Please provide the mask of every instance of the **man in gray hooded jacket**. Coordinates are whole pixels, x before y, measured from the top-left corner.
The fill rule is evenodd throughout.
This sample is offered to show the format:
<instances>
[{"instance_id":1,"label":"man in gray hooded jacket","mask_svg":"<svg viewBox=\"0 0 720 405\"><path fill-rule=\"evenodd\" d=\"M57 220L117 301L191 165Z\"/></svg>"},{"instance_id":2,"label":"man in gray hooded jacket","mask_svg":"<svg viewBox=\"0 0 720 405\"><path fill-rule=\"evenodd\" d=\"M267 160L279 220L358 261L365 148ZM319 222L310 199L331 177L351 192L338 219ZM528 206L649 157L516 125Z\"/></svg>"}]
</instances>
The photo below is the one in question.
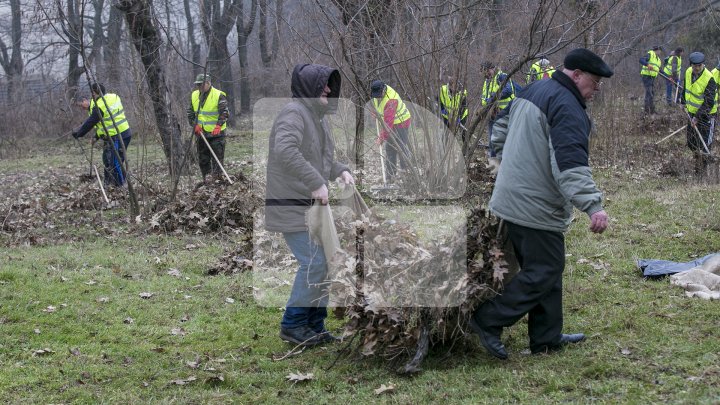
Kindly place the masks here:
<instances>
[{"instance_id":1,"label":"man in gray hooded jacket","mask_svg":"<svg viewBox=\"0 0 720 405\"><path fill-rule=\"evenodd\" d=\"M335 340L325 328L324 320L327 316L327 262L321 245L311 239L305 219L306 213L313 203L328 204L328 181L339 177L345 184L354 184L349 167L334 160L334 142L324 116L336 112L340 92L341 78L339 71L323 65L299 64L293 70L291 81L292 101L281 110L274 122L269 139L269 150L267 168L265 227L268 231L281 232L288 246L299 263L298 269L281 323L280 336L283 340L306 346L310 346Z\"/></svg>"},{"instance_id":2,"label":"man in gray hooded jacket","mask_svg":"<svg viewBox=\"0 0 720 405\"><path fill-rule=\"evenodd\" d=\"M564 233L572 221L573 206L590 216L590 231L601 234L608 226L608 217L602 206L602 193L597 189L588 164L591 122L585 111L586 104L600 88L602 78L612 76L613 72L600 57L586 49L578 48L568 53L564 61L564 69L553 74L551 79L534 82L523 90L498 117L493 129L492 142L501 163L489 206L494 215L502 219L521 270L505 287L502 294L478 307L470 320L470 325L490 354L504 360L508 355L500 339L503 328L511 326L527 314L531 353L542 353L557 350L569 343L576 343L585 339L585 334L562 334L563 321L562 304L562 275L565 264Z\"/></svg>"}]
</instances>

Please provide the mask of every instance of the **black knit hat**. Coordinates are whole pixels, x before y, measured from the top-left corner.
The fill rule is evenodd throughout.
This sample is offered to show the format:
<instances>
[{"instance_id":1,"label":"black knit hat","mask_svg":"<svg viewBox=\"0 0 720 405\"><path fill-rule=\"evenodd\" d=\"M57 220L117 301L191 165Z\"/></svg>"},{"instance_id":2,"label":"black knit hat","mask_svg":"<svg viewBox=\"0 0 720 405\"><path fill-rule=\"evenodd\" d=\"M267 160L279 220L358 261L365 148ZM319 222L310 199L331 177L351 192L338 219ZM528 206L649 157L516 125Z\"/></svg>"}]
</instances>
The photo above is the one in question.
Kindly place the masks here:
<instances>
[{"instance_id":1,"label":"black knit hat","mask_svg":"<svg viewBox=\"0 0 720 405\"><path fill-rule=\"evenodd\" d=\"M602 77L611 77L614 72L599 56L587 49L583 48L578 48L569 52L564 59L564 65L566 69L573 70L578 69Z\"/></svg>"},{"instance_id":2,"label":"black knit hat","mask_svg":"<svg viewBox=\"0 0 720 405\"><path fill-rule=\"evenodd\" d=\"M376 98L382 97L386 86L385 83L380 80L376 80L371 83L371 97Z\"/></svg>"}]
</instances>

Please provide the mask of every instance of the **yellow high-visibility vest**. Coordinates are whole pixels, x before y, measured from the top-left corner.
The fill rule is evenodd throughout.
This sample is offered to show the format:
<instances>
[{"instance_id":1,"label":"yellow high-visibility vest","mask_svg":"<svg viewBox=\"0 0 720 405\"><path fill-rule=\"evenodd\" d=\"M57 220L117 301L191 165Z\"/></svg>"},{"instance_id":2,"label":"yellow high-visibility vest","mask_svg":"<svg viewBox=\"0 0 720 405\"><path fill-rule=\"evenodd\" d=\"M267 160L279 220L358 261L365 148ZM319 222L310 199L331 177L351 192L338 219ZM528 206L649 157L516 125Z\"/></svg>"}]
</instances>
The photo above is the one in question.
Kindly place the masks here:
<instances>
[{"instance_id":1,"label":"yellow high-visibility vest","mask_svg":"<svg viewBox=\"0 0 720 405\"><path fill-rule=\"evenodd\" d=\"M217 125L219 117L218 104L220 95L226 95L226 93L218 89L211 87L200 111L198 113L198 108L200 96L200 90L194 90L191 97L193 109L197 115L197 121L202 127L205 132L212 132L215 126ZM222 123L221 130L226 130L226 123Z\"/></svg>"},{"instance_id":2,"label":"yellow high-visibility vest","mask_svg":"<svg viewBox=\"0 0 720 405\"><path fill-rule=\"evenodd\" d=\"M676 73L680 74L681 70L682 62L682 57L673 55L668 58L666 65L663 69L664 73L669 76L673 76ZM673 73L672 69L672 65L674 60L677 60L677 67L678 71Z\"/></svg>"},{"instance_id":3,"label":"yellow high-visibility vest","mask_svg":"<svg viewBox=\"0 0 720 405\"><path fill-rule=\"evenodd\" d=\"M398 104L397 106L393 123L394 125L402 123L411 118L410 112L409 111L395 90L390 87L391 86L385 85L385 93L381 99L372 98L373 105L378 113L381 120L384 115L384 110L385 106L389 100L397 100Z\"/></svg>"},{"instance_id":4,"label":"yellow high-visibility vest","mask_svg":"<svg viewBox=\"0 0 720 405\"><path fill-rule=\"evenodd\" d=\"M490 81L486 79L483 84L483 88L482 92L483 96L482 104L483 106L487 105L486 99L491 97L497 93L500 88L500 84L498 82L498 76L502 73L500 69ZM505 108L515 97L515 93L514 84L512 83L512 79L508 77L508 82L512 89L511 95L505 98L498 101L497 107L501 110Z\"/></svg>"},{"instance_id":5,"label":"yellow high-visibility vest","mask_svg":"<svg viewBox=\"0 0 720 405\"><path fill-rule=\"evenodd\" d=\"M459 113L463 98L467 98L467 90L463 90L462 92L457 92L452 96L450 95L449 86L446 84L441 87L440 94L440 101L443 106L445 106L447 113L441 113L443 118L447 119L451 116L457 118ZM466 106L459 118L462 119L466 118L468 114L468 110Z\"/></svg>"},{"instance_id":6,"label":"yellow high-visibility vest","mask_svg":"<svg viewBox=\"0 0 720 405\"><path fill-rule=\"evenodd\" d=\"M641 68L641 75L653 77L657 76L661 66L661 60L657 55L655 51L651 50L647 52L650 56L650 57L647 65L643 65ZM647 66L653 66L654 70L650 70Z\"/></svg>"},{"instance_id":7,"label":"yellow high-visibility vest","mask_svg":"<svg viewBox=\"0 0 720 405\"><path fill-rule=\"evenodd\" d=\"M692 83L692 67L688 67L685 73L685 99L687 111L692 114L696 113L704 102L704 92L710 80L714 75L704 68L702 74ZM717 103L714 102L710 112L710 114L714 114L717 110ZM717 92L715 98L717 100Z\"/></svg>"},{"instance_id":8,"label":"yellow high-visibility vest","mask_svg":"<svg viewBox=\"0 0 720 405\"><path fill-rule=\"evenodd\" d=\"M91 115L95 106L102 112L102 120L95 124L96 134L97 137L107 136L111 137L123 132L130 128L126 118L120 97L115 94L109 93L97 99L93 99L90 104L89 111Z\"/></svg>"}]
</instances>

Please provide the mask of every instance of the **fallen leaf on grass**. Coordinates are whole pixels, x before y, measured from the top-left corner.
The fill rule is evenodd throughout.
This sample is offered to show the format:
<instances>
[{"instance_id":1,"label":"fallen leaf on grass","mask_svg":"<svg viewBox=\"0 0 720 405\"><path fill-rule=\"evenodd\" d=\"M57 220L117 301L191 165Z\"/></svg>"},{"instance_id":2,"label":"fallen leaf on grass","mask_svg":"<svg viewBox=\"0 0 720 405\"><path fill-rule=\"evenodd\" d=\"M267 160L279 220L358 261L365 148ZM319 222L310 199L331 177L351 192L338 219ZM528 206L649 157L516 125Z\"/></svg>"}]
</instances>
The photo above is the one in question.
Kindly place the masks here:
<instances>
[{"instance_id":1,"label":"fallen leaf on grass","mask_svg":"<svg viewBox=\"0 0 720 405\"><path fill-rule=\"evenodd\" d=\"M125 324L130 324L134 323L134 319L130 317L128 317L123 320L124 325Z\"/></svg>"},{"instance_id":2,"label":"fallen leaf on grass","mask_svg":"<svg viewBox=\"0 0 720 405\"><path fill-rule=\"evenodd\" d=\"M208 377L204 382L207 384L217 384L223 382L224 382L224 377L222 374L219 374Z\"/></svg>"},{"instance_id":3,"label":"fallen leaf on grass","mask_svg":"<svg viewBox=\"0 0 720 405\"><path fill-rule=\"evenodd\" d=\"M170 382L171 386L172 384L177 385L185 385L198 379L197 378L196 376L190 376L184 379L179 379L171 380Z\"/></svg>"},{"instance_id":4,"label":"fallen leaf on grass","mask_svg":"<svg viewBox=\"0 0 720 405\"><path fill-rule=\"evenodd\" d=\"M180 319L180 322L186 322L190 320L190 318L188 314L184 314Z\"/></svg>"},{"instance_id":5,"label":"fallen leaf on grass","mask_svg":"<svg viewBox=\"0 0 720 405\"><path fill-rule=\"evenodd\" d=\"M143 292L139 294L139 298L148 299L155 295L154 294L149 292Z\"/></svg>"},{"instance_id":6,"label":"fallen leaf on grass","mask_svg":"<svg viewBox=\"0 0 720 405\"><path fill-rule=\"evenodd\" d=\"M184 336L188 333L182 328L174 328L170 330L172 335Z\"/></svg>"},{"instance_id":7,"label":"fallen leaf on grass","mask_svg":"<svg viewBox=\"0 0 720 405\"><path fill-rule=\"evenodd\" d=\"M40 334L41 333L40 329L35 328L33 332L36 334Z\"/></svg>"},{"instance_id":8,"label":"fallen leaf on grass","mask_svg":"<svg viewBox=\"0 0 720 405\"><path fill-rule=\"evenodd\" d=\"M109 297L99 297L97 300L97 302L101 303L105 303L109 302Z\"/></svg>"},{"instance_id":9,"label":"fallen leaf on grass","mask_svg":"<svg viewBox=\"0 0 720 405\"><path fill-rule=\"evenodd\" d=\"M72 355L77 356L79 356L81 354L79 350L79 348L70 348L69 351Z\"/></svg>"},{"instance_id":10,"label":"fallen leaf on grass","mask_svg":"<svg viewBox=\"0 0 720 405\"><path fill-rule=\"evenodd\" d=\"M94 285L98 283L94 280L88 280L90 281L84 283L87 285Z\"/></svg>"},{"instance_id":11,"label":"fallen leaf on grass","mask_svg":"<svg viewBox=\"0 0 720 405\"><path fill-rule=\"evenodd\" d=\"M233 298L227 297L225 300L226 303L231 304L235 302L235 300Z\"/></svg>"},{"instance_id":12,"label":"fallen leaf on grass","mask_svg":"<svg viewBox=\"0 0 720 405\"><path fill-rule=\"evenodd\" d=\"M388 385L383 384L378 388L373 391L377 395L381 395L387 393L389 394L394 392L396 388L395 384L389 383L388 384Z\"/></svg>"},{"instance_id":13,"label":"fallen leaf on grass","mask_svg":"<svg viewBox=\"0 0 720 405\"><path fill-rule=\"evenodd\" d=\"M40 349L33 351L32 356L34 357L38 356L42 356L55 353L54 351L48 348L42 348L44 349Z\"/></svg>"},{"instance_id":14,"label":"fallen leaf on grass","mask_svg":"<svg viewBox=\"0 0 720 405\"><path fill-rule=\"evenodd\" d=\"M44 309L43 308L43 312L52 313L56 311L56 307L54 306L49 306Z\"/></svg>"},{"instance_id":15,"label":"fallen leaf on grass","mask_svg":"<svg viewBox=\"0 0 720 405\"><path fill-rule=\"evenodd\" d=\"M172 268L167 271L168 276L169 275L175 277L181 277L181 273L178 269Z\"/></svg>"},{"instance_id":16,"label":"fallen leaf on grass","mask_svg":"<svg viewBox=\"0 0 720 405\"><path fill-rule=\"evenodd\" d=\"M291 373L286 376L287 377L285 378L291 382L295 383L307 381L314 379L314 374L312 373L308 373L304 374L299 372L297 373Z\"/></svg>"},{"instance_id":17,"label":"fallen leaf on grass","mask_svg":"<svg viewBox=\"0 0 720 405\"><path fill-rule=\"evenodd\" d=\"M632 354L631 350L627 348L621 348L620 353L627 356L628 355Z\"/></svg>"}]
</instances>

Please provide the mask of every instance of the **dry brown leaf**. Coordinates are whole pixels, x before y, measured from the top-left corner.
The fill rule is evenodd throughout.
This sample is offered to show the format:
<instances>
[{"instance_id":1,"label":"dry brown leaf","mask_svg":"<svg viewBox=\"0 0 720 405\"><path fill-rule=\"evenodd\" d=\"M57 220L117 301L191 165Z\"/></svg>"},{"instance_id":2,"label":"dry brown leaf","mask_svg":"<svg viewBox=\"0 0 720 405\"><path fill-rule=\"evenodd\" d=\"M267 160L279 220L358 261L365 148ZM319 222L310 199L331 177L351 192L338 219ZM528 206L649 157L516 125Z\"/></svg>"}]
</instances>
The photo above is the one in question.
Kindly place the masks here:
<instances>
[{"instance_id":1,"label":"dry brown leaf","mask_svg":"<svg viewBox=\"0 0 720 405\"><path fill-rule=\"evenodd\" d=\"M154 294L149 292L143 292L139 294L139 297L144 299L148 299L154 296Z\"/></svg>"},{"instance_id":2,"label":"dry brown leaf","mask_svg":"<svg viewBox=\"0 0 720 405\"><path fill-rule=\"evenodd\" d=\"M197 377L195 376L190 376L184 379L175 379L170 381L170 384L179 385L185 385L189 383L197 380Z\"/></svg>"},{"instance_id":3,"label":"dry brown leaf","mask_svg":"<svg viewBox=\"0 0 720 405\"><path fill-rule=\"evenodd\" d=\"M54 351L48 348L42 348L44 349L39 349L32 352L32 356L34 357L38 356L42 356L51 354L55 353Z\"/></svg>"},{"instance_id":4,"label":"dry brown leaf","mask_svg":"<svg viewBox=\"0 0 720 405\"><path fill-rule=\"evenodd\" d=\"M184 336L188 333L182 328L175 328L171 329L171 334L174 335L180 336Z\"/></svg>"},{"instance_id":5,"label":"dry brown leaf","mask_svg":"<svg viewBox=\"0 0 720 405\"><path fill-rule=\"evenodd\" d=\"M303 374L303 373L298 372L296 373L291 373L286 376L286 379L290 381L291 382L295 383L307 381L314 379L314 374L312 373L307 373Z\"/></svg>"},{"instance_id":6,"label":"dry brown leaf","mask_svg":"<svg viewBox=\"0 0 720 405\"><path fill-rule=\"evenodd\" d=\"M396 389L396 386L391 383L386 384L388 385L383 384L378 388L374 390L375 395L389 394L393 393Z\"/></svg>"}]
</instances>

